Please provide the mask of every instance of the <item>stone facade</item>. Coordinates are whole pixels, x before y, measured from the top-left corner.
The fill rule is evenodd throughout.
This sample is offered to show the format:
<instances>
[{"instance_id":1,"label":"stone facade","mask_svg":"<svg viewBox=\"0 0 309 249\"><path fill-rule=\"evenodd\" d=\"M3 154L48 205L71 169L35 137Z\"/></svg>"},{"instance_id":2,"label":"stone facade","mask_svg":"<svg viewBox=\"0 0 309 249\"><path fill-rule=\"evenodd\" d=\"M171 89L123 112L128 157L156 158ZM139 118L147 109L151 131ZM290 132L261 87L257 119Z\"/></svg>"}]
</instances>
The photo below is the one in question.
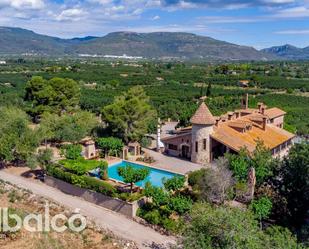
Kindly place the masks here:
<instances>
[{"instance_id":1,"label":"stone facade","mask_svg":"<svg viewBox=\"0 0 309 249\"><path fill-rule=\"evenodd\" d=\"M191 160L192 162L202 164L211 162L211 140L210 136L213 132L213 125L193 125L192 128L192 147Z\"/></svg>"},{"instance_id":2,"label":"stone facade","mask_svg":"<svg viewBox=\"0 0 309 249\"><path fill-rule=\"evenodd\" d=\"M226 153L238 153L240 149L245 147L250 153L256 149L256 140L262 140L265 146L270 149L274 157L281 157L287 154L291 145L291 140L296 136L283 129L284 118L285 112L278 108L274 108L266 109L266 106L262 103L259 104L257 109L247 108L247 100L244 109L237 110L217 117L213 116L204 102L202 102L190 121L193 126L175 131L175 136L167 137L162 140L165 146L165 152L170 155L174 156L178 156L189 159L195 163L202 164L211 163L213 160L222 156Z\"/></svg>"},{"instance_id":3,"label":"stone facade","mask_svg":"<svg viewBox=\"0 0 309 249\"><path fill-rule=\"evenodd\" d=\"M189 134L187 134L180 136L177 137L171 141L170 142L168 141L165 142L166 147L165 151L168 155L190 159L191 157L191 146L192 148L191 137L192 139L191 133ZM184 155L183 151L183 146L187 146L188 150L186 154L188 155Z\"/></svg>"},{"instance_id":4,"label":"stone facade","mask_svg":"<svg viewBox=\"0 0 309 249\"><path fill-rule=\"evenodd\" d=\"M283 128L284 120L284 116L280 116L269 120L269 123L274 125L280 128Z\"/></svg>"}]
</instances>

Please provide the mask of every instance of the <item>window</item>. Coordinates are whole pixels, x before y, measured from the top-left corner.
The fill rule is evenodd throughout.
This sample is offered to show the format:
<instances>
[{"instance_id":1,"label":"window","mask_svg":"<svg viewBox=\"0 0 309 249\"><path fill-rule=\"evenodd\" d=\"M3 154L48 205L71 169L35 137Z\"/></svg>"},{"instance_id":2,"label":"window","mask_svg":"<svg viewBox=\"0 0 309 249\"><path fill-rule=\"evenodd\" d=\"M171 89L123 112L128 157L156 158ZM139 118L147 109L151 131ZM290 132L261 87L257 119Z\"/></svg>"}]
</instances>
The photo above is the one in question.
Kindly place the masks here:
<instances>
[{"instance_id":1,"label":"window","mask_svg":"<svg viewBox=\"0 0 309 249\"><path fill-rule=\"evenodd\" d=\"M196 140L195 145L195 151L197 154L198 150L198 142Z\"/></svg>"},{"instance_id":2,"label":"window","mask_svg":"<svg viewBox=\"0 0 309 249\"><path fill-rule=\"evenodd\" d=\"M274 154L276 154L280 152L280 146L276 146L278 147L274 148Z\"/></svg>"},{"instance_id":3,"label":"window","mask_svg":"<svg viewBox=\"0 0 309 249\"><path fill-rule=\"evenodd\" d=\"M178 150L178 146L173 144L168 144L168 149L172 150L176 150L177 151Z\"/></svg>"},{"instance_id":4,"label":"window","mask_svg":"<svg viewBox=\"0 0 309 249\"><path fill-rule=\"evenodd\" d=\"M203 139L203 149L206 150L207 150L207 139Z\"/></svg>"}]
</instances>

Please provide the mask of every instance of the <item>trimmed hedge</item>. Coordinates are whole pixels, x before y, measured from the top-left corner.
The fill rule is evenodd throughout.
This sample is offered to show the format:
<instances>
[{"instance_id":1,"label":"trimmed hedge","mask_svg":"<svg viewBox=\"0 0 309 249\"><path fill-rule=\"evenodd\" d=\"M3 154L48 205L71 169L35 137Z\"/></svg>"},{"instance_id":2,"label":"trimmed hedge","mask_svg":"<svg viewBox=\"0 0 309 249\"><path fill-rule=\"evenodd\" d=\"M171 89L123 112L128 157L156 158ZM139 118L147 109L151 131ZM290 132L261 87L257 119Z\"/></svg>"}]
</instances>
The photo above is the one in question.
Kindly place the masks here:
<instances>
[{"instance_id":1,"label":"trimmed hedge","mask_svg":"<svg viewBox=\"0 0 309 249\"><path fill-rule=\"evenodd\" d=\"M89 189L102 194L113 197L117 197L117 192L115 187L108 183L103 181L101 181L93 177L87 176L85 175L81 176L68 172L65 171L59 167L54 165L50 165L47 167L47 171L48 175L52 176L58 179L77 186L83 188Z\"/></svg>"}]
</instances>

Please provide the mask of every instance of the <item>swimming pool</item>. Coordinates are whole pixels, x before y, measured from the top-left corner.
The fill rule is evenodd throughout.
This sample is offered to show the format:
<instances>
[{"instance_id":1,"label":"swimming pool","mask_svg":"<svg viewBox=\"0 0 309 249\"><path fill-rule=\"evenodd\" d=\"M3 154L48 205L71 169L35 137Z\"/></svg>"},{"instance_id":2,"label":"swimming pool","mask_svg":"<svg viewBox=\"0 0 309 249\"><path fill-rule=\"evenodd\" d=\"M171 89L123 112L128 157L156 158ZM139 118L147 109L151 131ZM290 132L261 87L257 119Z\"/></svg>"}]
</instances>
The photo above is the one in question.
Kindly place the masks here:
<instances>
[{"instance_id":1,"label":"swimming pool","mask_svg":"<svg viewBox=\"0 0 309 249\"><path fill-rule=\"evenodd\" d=\"M162 179L164 178L169 179L175 176L181 176L181 175L174 173L149 167L140 164L124 161L122 161L117 163L113 164L108 167L108 174L109 178L119 181L123 182L123 178L118 174L118 168L120 167L124 167L128 164L134 168L147 168L151 171L150 172L146 179L142 181L136 183L136 185L140 187L145 187L146 182L150 182L153 186L161 187L163 186Z\"/></svg>"}]
</instances>

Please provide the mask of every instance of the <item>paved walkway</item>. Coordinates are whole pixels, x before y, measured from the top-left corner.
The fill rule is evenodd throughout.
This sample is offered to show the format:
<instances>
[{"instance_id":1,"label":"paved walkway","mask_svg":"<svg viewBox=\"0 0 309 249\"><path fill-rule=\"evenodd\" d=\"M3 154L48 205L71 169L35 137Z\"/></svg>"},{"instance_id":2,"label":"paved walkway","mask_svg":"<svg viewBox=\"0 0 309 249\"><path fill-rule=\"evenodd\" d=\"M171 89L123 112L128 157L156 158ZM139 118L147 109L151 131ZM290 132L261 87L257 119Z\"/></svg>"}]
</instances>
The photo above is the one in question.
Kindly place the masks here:
<instances>
[{"instance_id":1,"label":"paved walkway","mask_svg":"<svg viewBox=\"0 0 309 249\"><path fill-rule=\"evenodd\" d=\"M165 155L149 149L143 148L143 152L144 151L151 156L157 161L151 165L156 166L154 167L158 168L170 171L181 174L185 174L191 171L195 171L204 167L206 167L199 164L193 163L189 161L185 160L175 157Z\"/></svg>"},{"instance_id":2,"label":"paved walkway","mask_svg":"<svg viewBox=\"0 0 309 249\"><path fill-rule=\"evenodd\" d=\"M73 210L77 208L80 209L80 213L88 217L96 222L96 224L108 230L112 231L115 235L131 241L135 241L140 248L149 248L162 249L169 248L171 244L175 244L175 238L162 235L155 231L149 228L135 222L121 215L88 202L76 197L65 194L58 190L36 181L23 178L23 177L14 175L1 170L0 173L0 179L10 182L22 188L27 189L38 195L51 199Z\"/></svg>"}]
</instances>

